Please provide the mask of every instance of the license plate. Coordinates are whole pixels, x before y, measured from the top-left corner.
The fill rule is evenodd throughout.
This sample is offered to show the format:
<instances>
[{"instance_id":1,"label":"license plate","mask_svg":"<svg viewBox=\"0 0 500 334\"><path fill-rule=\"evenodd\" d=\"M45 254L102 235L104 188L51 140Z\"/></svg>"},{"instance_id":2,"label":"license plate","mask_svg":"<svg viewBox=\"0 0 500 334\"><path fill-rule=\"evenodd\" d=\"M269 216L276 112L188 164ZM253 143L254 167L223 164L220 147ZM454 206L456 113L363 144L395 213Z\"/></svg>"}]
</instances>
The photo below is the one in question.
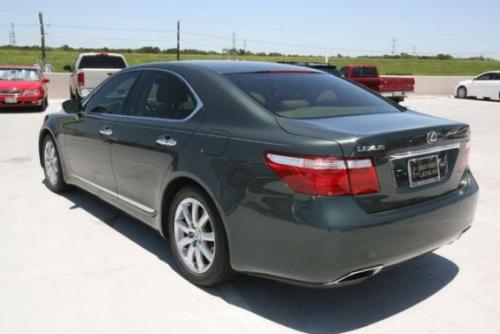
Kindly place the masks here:
<instances>
[{"instance_id":1,"label":"license plate","mask_svg":"<svg viewBox=\"0 0 500 334\"><path fill-rule=\"evenodd\" d=\"M431 156L421 157L408 160L408 164L409 184L411 188L412 188L437 182L440 180L439 161L438 155L433 155Z\"/></svg>"},{"instance_id":2,"label":"license plate","mask_svg":"<svg viewBox=\"0 0 500 334\"><path fill-rule=\"evenodd\" d=\"M17 97L6 97L5 99L5 103L10 104L14 104L18 102Z\"/></svg>"}]
</instances>

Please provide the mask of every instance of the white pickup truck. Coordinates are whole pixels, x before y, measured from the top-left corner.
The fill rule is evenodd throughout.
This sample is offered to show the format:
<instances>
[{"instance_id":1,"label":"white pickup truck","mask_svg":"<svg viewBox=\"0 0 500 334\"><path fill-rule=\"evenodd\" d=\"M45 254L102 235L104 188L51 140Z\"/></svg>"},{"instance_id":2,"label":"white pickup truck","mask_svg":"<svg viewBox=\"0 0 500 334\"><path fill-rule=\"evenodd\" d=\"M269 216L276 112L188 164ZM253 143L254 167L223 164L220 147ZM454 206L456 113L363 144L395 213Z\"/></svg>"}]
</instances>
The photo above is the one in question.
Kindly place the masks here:
<instances>
[{"instance_id":1,"label":"white pickup truck","mask_svg":"<svg viewBox=\"0 0 500 334\"><path fill-rule=\"evenodd\" d=\"M71 72L70 81L69 80L70 95L72 99L84 99L103 81L109 76L122 69L128 66L124 56L117 54L102 52L98 53L81 53L76 59L73 66L66 65L63 69Z\"/></svg>"}]
</instances>

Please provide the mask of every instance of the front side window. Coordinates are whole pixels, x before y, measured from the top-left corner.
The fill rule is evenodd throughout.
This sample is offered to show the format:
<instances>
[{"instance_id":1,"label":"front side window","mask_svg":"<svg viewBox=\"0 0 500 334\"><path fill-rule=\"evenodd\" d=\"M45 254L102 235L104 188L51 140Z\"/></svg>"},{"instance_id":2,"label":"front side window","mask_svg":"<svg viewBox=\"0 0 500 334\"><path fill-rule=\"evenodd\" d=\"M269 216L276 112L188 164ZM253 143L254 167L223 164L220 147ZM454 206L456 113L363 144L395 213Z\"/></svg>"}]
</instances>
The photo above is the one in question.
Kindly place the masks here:
<instances>
[{"instance_id":1,"label":"front side window","mask_svg":"<svg viewBox=\"0 0 500 334\"><path fill-rule=\"evenodd\" d=\"M476 80L484 81L485 80L492 80L492 75L491 73L487 73L485 74L484 74L478 77Z\"/></svg>"},{"instance_id":2,"label":"front side window","mask_svg":"<svg viewBox=\"0 0 500 334\"><path fill-rule=\"evenodd\" d=\"M138 116L160 118L178 120L187 118L196 108L196 100L193 94L186 84L181 79L175 75L164 71L146 71L141 84L141 88L138 94L137 101L131 111L133 115Z\"/></svg>"},{"instance_id":3,"label":"front side window","mask_svg":"<svg viewBox=\"0 0 500 334\"><path fill-rule=\"evenodd\" d=\"M401 112L396 107L371 93L343 79L324 73L252 73L230 74L226 76L249 96L265 108L280 117L295 118L314 118L344 116L374 113L391 113Z\"/></svg>"},{"instance_id":4,"label":"front side window","mask_svg":"<svg viewBox=\"0 0 500 334\"><path fill-rule=\"evenodd\" d=\"M113 78L101 87L91 96L84 106L84 110L87 112L92 112L118 114L124 113L123 112L124 105L140 73L139 71L133 71L120 74Z\"/></svg>"}]
</instances>

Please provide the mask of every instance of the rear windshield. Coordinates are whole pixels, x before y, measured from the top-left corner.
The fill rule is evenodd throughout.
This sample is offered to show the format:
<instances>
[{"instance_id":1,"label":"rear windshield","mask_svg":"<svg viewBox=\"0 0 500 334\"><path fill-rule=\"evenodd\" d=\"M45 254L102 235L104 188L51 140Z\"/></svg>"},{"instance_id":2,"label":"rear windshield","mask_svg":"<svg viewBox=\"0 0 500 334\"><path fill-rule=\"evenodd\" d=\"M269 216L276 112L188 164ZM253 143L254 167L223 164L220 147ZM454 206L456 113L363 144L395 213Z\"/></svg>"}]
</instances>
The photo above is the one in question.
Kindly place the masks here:
<instances>
[{"instance_id":1,"label":"rear windshield","mask_svg":"<svg viewBox=\"0 0 500 334\"><path fill-rule=\"evenodd\" d=\"M36 81L40 80L40 73L35 69L26 69L4 68L0 68L0 80L7 80L30 81Z\"/></svg>"},{"instance_id":2,"label":"rear windshield","mask_svg":"<svg viewBox=\"0 0 500 334\"><path fill-rule=\"evenodd\" d=\"M377 69L374 67L354 67L352 70L352 76L355 77L377 77L378 75Z\"/></svg>"},{"instance_id":3,"label":"rear windshield","mask_svg":"<svg viewBox=\"0 0 500 334\"><path fill-rule=\"evenodd\" d=\"M400 112L399 109L371 93L343 79L324 73L245 73L241 74L227 74L228 78L254 100L268 110L279 116L289 118L316 118L344 116L377 113L393 113Z\"/></svg>"},{"instance_id":4,"label":"rear windshield","mask_svg":"<svg viewBox=\"0 0 500 334\"><path fill-rule=\"evenodd\" d=\"M115 56L97 55L95 56L83 56L80 62L79 69L90 68L116 68L121 69L127 67L123 59L123 58Z\"/></svg>"}]
</instances>

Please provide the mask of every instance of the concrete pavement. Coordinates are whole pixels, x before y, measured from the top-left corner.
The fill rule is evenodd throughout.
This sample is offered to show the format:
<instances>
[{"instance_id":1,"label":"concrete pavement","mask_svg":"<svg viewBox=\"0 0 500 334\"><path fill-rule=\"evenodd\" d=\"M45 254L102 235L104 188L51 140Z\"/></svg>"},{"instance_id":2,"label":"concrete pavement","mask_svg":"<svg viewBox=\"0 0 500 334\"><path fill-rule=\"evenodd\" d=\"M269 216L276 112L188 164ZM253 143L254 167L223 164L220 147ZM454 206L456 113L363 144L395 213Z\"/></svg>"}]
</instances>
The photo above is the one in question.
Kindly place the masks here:
<instances>
[{"instance_id":1,"label":"concrete pavement","mask_svg":"<svg viewBox=\"0 0 500 334\"><path fill-rule=\"evenodd\" d=\"M229 284L213 289L201 289L185 281L176 271L166 244L156 232L85 192L76 190L63 196L52 193L43 185L43 174L38 162L37 136L44 114L59 109L58 101L52 101L49 110L44 113L0 113L0 303L0 333L194 333L287 333L297 331L312 333L333 333L353 330L372 333L500 333L500 215L496 210L500 208L500 103L468 100L464 101L446 97L412 97L406 104L420 111L471 123L473 131L471 165L481 187L479 207L473 228L454 244L386 271L360 285L330 290L314 290L287 285L263 279L243 276Z\"/></svg>"}]
</instances>

